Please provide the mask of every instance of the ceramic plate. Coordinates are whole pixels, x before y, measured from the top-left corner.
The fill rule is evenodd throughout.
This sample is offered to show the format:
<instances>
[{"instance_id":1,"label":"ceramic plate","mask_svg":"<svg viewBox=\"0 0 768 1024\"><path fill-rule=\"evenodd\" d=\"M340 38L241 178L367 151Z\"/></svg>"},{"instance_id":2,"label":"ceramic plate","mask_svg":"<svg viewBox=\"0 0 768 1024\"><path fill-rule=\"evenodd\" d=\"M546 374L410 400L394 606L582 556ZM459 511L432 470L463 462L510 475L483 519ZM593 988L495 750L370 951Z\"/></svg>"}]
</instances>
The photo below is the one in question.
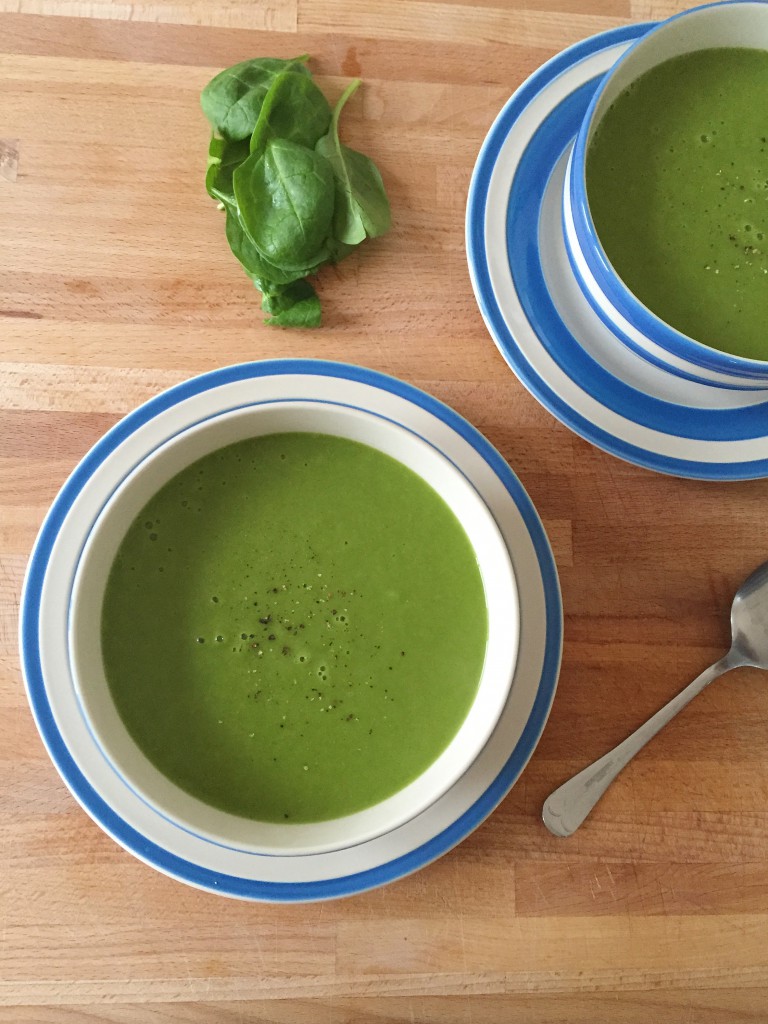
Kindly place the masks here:
<instances>
[{"instance_id":1,"label":"ceramic plate","mask_svg":"<svg viewBox=\"0 0 768 1024\"><path fill-rule=\"evenodd\" d=\"M489 815L519 777L540 736L555 692L561 650L562 616L557 575L546 535L530 500L505 461L477 431L453 411L412 386L365 369L321 361L287 360L240 365L205 374L162 394L123 419L91 450L62 488L42 527L29 565L22 598L21 621L22 662L29 699L44 742L65 783L92 818L121 845L146 863L186 883L234 897L281 902L320 900L353 894L393 881L426 865L462 840ZM118 484L144 454L193 423L226 410L291 398L352 406L399 423L441 451L470 481L493 514L509 549L519 589L521 621L519 654L510 695L490 740L467 773L431 807L396 830L352 848L309 856L266 856L216 844L176 826L139 798L105 760L83 717L70 673L67 628L69 593L84 540L98 511Z\"/></svg>"},{"instance_id":2,"label":"ceramic plate","mask_svg":"<svg viewBox=\"0 0 768 1024\"><path fill-rule=\"evenodd\" d=\"M566 50L537 71L512 97L493 124L478 157L469 192L466 231L469 266L477 300L493 339L511 368L532 394L564 424L595 445L637 465L678 476L720 480L755 478L768 476L768 391L743 391L688 382L645 361L614 338L590 308L571 272L563 240L561 201L565 165L586 108L603 75L632 42L651 28L647 23L609 31Z\"/></svg>"}]
</instances>

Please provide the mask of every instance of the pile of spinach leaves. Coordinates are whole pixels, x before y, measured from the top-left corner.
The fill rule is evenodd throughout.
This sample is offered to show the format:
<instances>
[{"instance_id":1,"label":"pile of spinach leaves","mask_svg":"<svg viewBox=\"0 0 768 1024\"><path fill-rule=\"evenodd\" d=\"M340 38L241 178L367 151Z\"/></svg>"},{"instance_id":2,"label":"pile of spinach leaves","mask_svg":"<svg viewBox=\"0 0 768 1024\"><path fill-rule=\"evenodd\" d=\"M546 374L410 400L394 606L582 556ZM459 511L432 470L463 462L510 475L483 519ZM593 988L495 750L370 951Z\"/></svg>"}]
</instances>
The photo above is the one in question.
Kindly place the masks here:
<instances>
[{"instance_id":1,"label":"pile of spinach leaves","mask_svg":"<svg viewBox=\"0 0 768 1024\"><path fill-rule=\"evenodd\" d=\"M262 58L242 62L216 75L202 91L201 106L213 129L205 184L208 192L226 212L226 237L234 254L262 295L262 308L268 315L267 324L289 327L316 327L321 321L320 301L308 277L324 264L339 262L367 237L380 236L390 228L390 208L379 171L370 159L340 143L338 132L339 113L361 82L352 80L333 111L306 67L307 56L292 59Z\"/></svg>"}]
</instances>

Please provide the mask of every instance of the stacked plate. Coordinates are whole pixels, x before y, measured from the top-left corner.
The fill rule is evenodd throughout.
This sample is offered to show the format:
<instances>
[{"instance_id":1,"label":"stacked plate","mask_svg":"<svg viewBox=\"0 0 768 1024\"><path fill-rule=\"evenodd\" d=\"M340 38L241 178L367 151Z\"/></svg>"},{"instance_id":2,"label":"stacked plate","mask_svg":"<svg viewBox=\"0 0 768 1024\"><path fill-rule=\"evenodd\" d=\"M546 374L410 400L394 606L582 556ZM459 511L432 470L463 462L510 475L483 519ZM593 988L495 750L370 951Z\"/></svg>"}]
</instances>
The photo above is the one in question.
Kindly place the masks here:
<instances>
[{"instance_id":1,"label":"stacked plate","mask_svg":"<svg viewBox=\"0 0 768 1024\"><path fill-rule=\"evenodd\" d=\"M63 487L44 523L31 559L22 600L21 637L23 667L31 705L47 749L68 787L93 819L122 846L150 865L189 884L234 897L283 902L327 899L363 891L411 873L448 851L489 815L519 777L539 738L554 695L561 650L562 616L556 571L545 532L527 495L505 461L471 425L437 400L400 381L356 367L319 361L283 360L229 367L191 380L155 398L122 421L93 448ZM309 855L266 855L213 841L169 819L131 787L104 754L84 712L72 668L71 610L73 586L85 543L97 515L139 459L197 423L226 412L287 400L347 406L401 425L446 456L470 483L493 515L510 555L517 585L521 620L518 657L509 696L492 735L466 773L427 809L392 831L351 847Z\"/></svg>"},{"instance_id":2,"label":"stacked plate","mask_svg":"<svg viewBox=\"0 0 768 1024\"><path fill-rule=\"evenodd\" d=\"M636 465L683 477L729 480L764 477L768 471L768 391L709 386L684 379L651 363L622 344L591 309L572 272L563 238L562 201L566 162L591 99L603 76L633 42L653 27L647 23L609 31L568 49L538 70L510 99L490 130L477 161L470 190L466 226L469 265L477 300L491 335L509 365L529 391L564 424L595 445Z\"/></svg>"}]
</instances>

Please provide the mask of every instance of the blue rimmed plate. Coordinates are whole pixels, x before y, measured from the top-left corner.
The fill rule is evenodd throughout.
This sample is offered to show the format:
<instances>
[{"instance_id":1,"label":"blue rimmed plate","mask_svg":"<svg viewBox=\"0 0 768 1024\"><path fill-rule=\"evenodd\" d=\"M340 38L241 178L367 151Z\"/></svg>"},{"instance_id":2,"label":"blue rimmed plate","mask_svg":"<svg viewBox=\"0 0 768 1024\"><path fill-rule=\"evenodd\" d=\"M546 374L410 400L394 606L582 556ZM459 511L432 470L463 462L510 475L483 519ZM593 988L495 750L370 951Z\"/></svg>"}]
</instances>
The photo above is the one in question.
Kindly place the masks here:
<instances>
[{"instance_id":1,"label":"blue rimmed plate","mask_svg":"<svg viewBox=\"0 0 768 1024\"><path fill-rule=\"evenodd\" d=\"M577 131L598 82L629 45L651 27L647 23L609 31L571 47L540 68L511 98L492 126L478 157L469 192L466 229L468 259L475 294L490 333L508 364L531 393L564 424L593 444L636 465L683 477L722 480L761 478L768 475L768 392L717 388L686 381L651 364L623 346L593 312L574 279L563 242L561 202L565 165Z\"/></svg>"},{"instance_id":2,"label":"blue rimmed plate","mask_svg":"<svg viewBox=\"0 0 768 1024\"><path fill-rule=\"evenodd\" d=\"M560 661L562 616L557 575L546 535L528 496L504 460L476 430L453 411L412 386L365 369L315 360L280 360L234 366L195 378L158 396L118 423L86 456L63 487L44 522L30 560L22 598L21 629L22 662L29 699L44 742L65 783L92 818L121 845L148 864L186 883L234 897L279 902L321 900L357 893L394 880L419 869L457 844L487 817L519 777L541 734L554 694ZM346 404L398 422L436 447L464 473L493 513L509 550L518 583L521 613L520 650L510 695L494 734L468 772L440 799L420 815L390 833L349 849L300 857L266 856L219 846L168 821L132 791L104 757L81 714L69 665L67 628L68 598L80 551L96 515L125 473L145 453L194 422L230 409L287 398Z\"/></svg>"}]
</instances>

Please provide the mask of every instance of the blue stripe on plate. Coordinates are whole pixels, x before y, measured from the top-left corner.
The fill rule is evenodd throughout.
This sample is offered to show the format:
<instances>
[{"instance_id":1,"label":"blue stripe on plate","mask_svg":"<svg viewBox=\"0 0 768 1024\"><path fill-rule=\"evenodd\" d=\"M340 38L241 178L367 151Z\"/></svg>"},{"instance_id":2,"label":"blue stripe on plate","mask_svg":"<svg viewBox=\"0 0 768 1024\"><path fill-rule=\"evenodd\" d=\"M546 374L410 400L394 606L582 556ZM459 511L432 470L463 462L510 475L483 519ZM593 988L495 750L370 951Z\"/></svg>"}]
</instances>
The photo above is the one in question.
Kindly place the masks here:
<instances>
[{"instance_id":1,"label":"blue stripe on plate","mask_svg":"<svg viewBox=\"0 0 768 1024\"><path fill-rule=\"evenodd\" d=\"M428 864L457 844L487 817L516 781L540 737L555 692L562 640L562 613L557 572L544 529L526 492L503 458L476 429L446 405L408 384L364 368L318 360L286 359L237 365L196 377L159 395L127 416L100 440L77 467L56 498L38 536L25 579L20 618L21 653L26 686L37 725L51 757L74 796L101 827L126 849L161 871L196 886L235 897L276 902L302 902L350 895L396 880ZM545 652L539 687L531 713L515 749L496 778L471 808L440 834L409 853L376 868L338 878L298 883L281 883L252 880L212 871L172 854L147 839L118 816L92 788L71 757L52 716L42 672L38 629L41 593L53 544L70 507L98 466L124 440L153 417L192 396L232 382L281 374L303 374L348 379L390 392L422 408L446 423L478 452L502 482L520 512L533 543L542 576L547 622Z\"/></svg>"},{"instance_id":2,"label":"blue stripe on plate","mask_svg":"<svg viewBox=\"0 0 768 1024\"><path fill-rule=\"evenodd\" d=\"M521 304L539 341L572 381L606 407L635 422L671 436L728 441L766 437L768 403L732 410L703 410L664 402L628 386L600 366L579 344L559 317L545 282L538 250L538 223L542 197L550 174L567 144L572 140L600 78L596 78L573 91L542 123L532 137L515 173L507 213L508 260ZM505 359L524 384L547 409L579 435L611 453L640 466L680 476L720 480L757 478L768 474L768 458L746 462L708 463L668 457L628 443L592 423L566 403L538 374L521 353L493 293L486 256L484 228L488 188L502 146L526 106L566 70L603 49L640 37L651 26L641 25L609 31L570 48L542 68L518 90L499 115L480 152L470 188L468 207L468 255L480 309Z\"/></svg>"}]
</instances>

